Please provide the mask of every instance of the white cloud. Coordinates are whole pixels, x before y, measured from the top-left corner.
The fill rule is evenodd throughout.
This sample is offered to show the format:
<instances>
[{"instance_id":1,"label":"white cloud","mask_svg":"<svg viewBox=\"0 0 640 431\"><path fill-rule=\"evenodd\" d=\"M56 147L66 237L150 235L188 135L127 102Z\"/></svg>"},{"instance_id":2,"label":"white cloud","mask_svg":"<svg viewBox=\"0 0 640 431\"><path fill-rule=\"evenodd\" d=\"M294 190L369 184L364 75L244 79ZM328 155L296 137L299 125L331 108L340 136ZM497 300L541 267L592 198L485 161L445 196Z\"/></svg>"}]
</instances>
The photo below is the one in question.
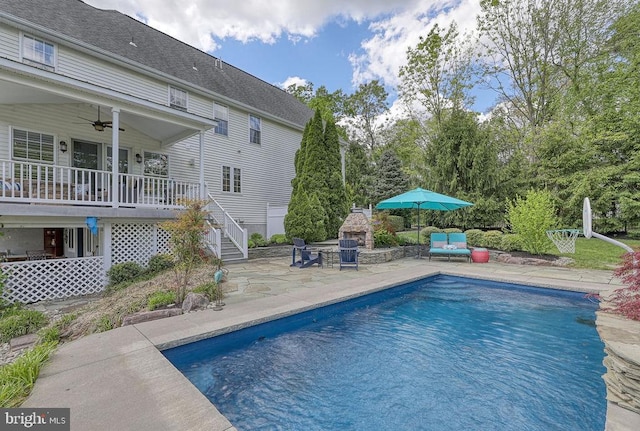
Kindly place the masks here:
<instances>
[{"instance_id":1,"label":"white cloud","mask_svg":"<svg viewBox=\"0 0 640 431\"><path fill-rule=\"evenodd\" d=\"M288 77L285 81L281 83L277 83L276 85L284 89L285 89L292 85L300 86L304 86L308 84L308 82L306 79L298 77L299 76L295 76L291 77Z\"/></svg>"},{"instance_id":2,"label":"white cloud","mask_svg":"<svg viewBox=\"0 0 640 431\"><path fill-rule=\"evenodd\" d=\"M461 34L471 32L475 26L476 18L480 10L478 1L474 0L449 1L423 0L391 16L371 23L370 28L374 35L369 39L362 42L362 54L352 54L349 58L354 70L352 80L354 86L375 79L379 79L392 88L399 84L398 75L401 66L405 65L407 48L416 46L420 36L426 36L428 32L436 23L443 28L448 26L455 21Z\"/></svg>"},{"instance_id":3,"label":"white cloud","mask_svg":"<svg viewBox=\"0 0 640 431\"><path fill-rule=\"evenodd\" d=\"M324 24L332 20L352 20L359 23L412 6L420 0L287 0L230 2L221 0L189 0L189 3L164 0L85 0L86 3L102 9L115 9L137 19L141 19L149 25L182 41L209 52L215 51L217 46L212 36L220 39L231 38L244 42L258 40L267 43L273 43L282 36L297 39L314 37Z\"/></svg>"},{"instance_id":4,"label":"white cloud","mask_svg":"<svg viewBox=\"0 0 640 431\"><path fill-rule=\"evenodd\" d=\"M219 0L190 0L183 2L164 0L84 0L89 4L102 9L116 9L182 41L215 55L224 39L235 39L243 42L256 41L271 44L279 40L286 40L292 44L306 43L320 33L324 25L330 22L344 23L348 22L367 23L372 36L362 41L358 52L339 53L348 59L353 69L351 79L352 88L375 79L379 80L395 98L393 93L399 82L398 75L401 66L405 64L407 48L416 45L420 35L424 36L435 23L445 27L455 20L461 33L473 28L480 8L478 0L287 0L231 2ZM280 85L285 86L291 83L307 83L304 78L290 77ZM348 93L350 88L342 88Z\"/></svg>"}]
</instances>

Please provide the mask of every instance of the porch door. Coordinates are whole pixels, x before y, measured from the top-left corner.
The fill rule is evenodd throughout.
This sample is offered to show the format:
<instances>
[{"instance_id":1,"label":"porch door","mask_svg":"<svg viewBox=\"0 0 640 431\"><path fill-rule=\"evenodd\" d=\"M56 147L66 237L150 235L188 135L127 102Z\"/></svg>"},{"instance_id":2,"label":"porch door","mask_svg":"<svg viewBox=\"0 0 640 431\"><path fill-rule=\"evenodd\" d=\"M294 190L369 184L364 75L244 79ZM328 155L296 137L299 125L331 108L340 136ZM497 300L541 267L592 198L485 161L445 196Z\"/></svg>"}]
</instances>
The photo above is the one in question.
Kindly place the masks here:
<instances>
[{"instance_id":1,"label":"porch door","mask_svg":"<svg viewBox=\"0 0 640 431\"><path fill-rule=\"evenodd\" d=\"M72 166L76 168L89 169L87 170L96 171L102 168L102 144L84 141L73 141L73 157ZM101 189L103 184L96 184L96 182L101 181L101 176L88 172L80 172L78 182L89 185L89 190Z\"/></svg>"}]
</instances>

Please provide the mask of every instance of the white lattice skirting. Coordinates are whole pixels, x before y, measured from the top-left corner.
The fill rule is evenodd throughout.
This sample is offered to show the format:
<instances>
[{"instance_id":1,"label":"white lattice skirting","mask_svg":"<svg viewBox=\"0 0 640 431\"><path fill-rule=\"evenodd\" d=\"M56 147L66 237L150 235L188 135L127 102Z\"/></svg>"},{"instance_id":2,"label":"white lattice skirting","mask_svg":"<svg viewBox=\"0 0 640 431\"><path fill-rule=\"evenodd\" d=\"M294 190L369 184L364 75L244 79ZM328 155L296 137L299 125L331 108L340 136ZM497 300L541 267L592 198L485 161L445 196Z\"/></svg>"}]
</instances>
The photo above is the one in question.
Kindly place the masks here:
<instances>
[{"instance_id":1,"label":"white lattice skirting","mask_svg":"<svg viewBox=\"0 0 640 431\"><path fill-rule=\"evenodd\" d=\"M101 292L104 288L105 284L104 262L102 256L67 259L54 259L7 263L2 264L3 271L9 276L5 286L5 297L11 302L31 303L44 300L59 299Z\"/></svg>"},{"instance_id":2,"label":"white lattice skirting","mask_svg":"<svg viewBox=\"0 0 640 431\"><path fill-rule=\"evenodd\" d=\"M158 227L157 224L143 223L128 223L126 224L114 224L112 228L112 263L113 265L125 262L135 262L143 266L147 265L151 257L159 253L169 253L169 247L168 242L170 235L168 232Z\"/></svg>"}]
</instances>

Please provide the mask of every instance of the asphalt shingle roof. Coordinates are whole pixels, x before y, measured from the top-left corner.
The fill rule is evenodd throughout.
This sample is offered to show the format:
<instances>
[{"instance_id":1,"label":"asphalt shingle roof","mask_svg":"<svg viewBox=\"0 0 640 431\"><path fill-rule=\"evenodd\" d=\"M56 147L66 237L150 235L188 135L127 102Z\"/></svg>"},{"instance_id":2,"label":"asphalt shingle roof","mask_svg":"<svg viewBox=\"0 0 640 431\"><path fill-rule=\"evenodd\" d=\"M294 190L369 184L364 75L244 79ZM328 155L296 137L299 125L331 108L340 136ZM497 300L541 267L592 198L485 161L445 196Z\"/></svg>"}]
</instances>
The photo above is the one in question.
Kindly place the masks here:
<instances>
[{"instance_id":1,"label":"asphalt shingle roof","mask_svg":"<svg viewBox=\"0 0 640 431\"><path fill-rule=\"evenodd\" d=\"M107 53L111 53L162 72L260 110L303 127L314 113L304 104L281 89L191 46L117 11L97 9L79 0L2 0L0 7L2 12L25 20L91 45ZM131 45L132 40L136 46Z\"/></svg>"}]
</instances>

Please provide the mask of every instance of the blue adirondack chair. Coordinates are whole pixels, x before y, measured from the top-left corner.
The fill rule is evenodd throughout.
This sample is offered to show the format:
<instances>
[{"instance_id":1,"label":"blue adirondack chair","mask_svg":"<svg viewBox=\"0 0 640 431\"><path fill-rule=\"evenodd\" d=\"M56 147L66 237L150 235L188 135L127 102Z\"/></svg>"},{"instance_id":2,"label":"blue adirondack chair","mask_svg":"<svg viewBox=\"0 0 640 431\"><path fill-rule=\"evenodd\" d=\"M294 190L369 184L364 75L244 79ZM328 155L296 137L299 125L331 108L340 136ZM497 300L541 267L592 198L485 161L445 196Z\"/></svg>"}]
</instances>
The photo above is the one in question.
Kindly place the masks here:
<instances>
[{"instance_id":1,"label":"blue adirondack chair","mask_svg":"<svg viewBox=\"0 0 640 431\"><path fill-rule=\"evenodd\" d=\"M339 248L338 252L340 261L340 270L344 267L355 267L356 270L358 270L358 260L359 252L357 242L357 240L353 239L343 239L339 241Z\"/></svg>"},{"instance_id":2,"label":"blue adirondack chair","mask_svg":"<svg viewBox=\"0 0 640 431\"><path fill-rule=\"evenodd\" d=\"M296 266L300 268L305 268L310 266L316 263L320 266L322 266L322 255L319 251L315 254L313 254L311 249L307 246L304 240L300 238L293 238L292 258L292 262L291 266ZM299 260L296 260L296 254L300 255L299 256Z\"/></svg>"}]
</instances>

